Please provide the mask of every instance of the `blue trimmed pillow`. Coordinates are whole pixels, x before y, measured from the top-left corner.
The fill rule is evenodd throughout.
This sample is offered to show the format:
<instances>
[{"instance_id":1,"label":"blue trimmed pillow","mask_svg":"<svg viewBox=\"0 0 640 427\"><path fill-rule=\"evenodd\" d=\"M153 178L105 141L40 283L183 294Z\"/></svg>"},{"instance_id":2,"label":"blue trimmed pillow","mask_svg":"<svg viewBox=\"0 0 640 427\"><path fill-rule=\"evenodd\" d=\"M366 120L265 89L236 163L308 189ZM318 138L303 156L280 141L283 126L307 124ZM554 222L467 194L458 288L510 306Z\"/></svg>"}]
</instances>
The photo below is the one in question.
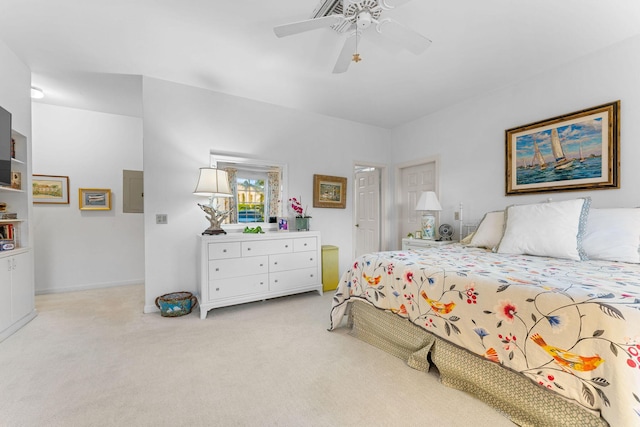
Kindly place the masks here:
<instances>
[{"instance_id":1,"label":"blue trimmed pillow","mask_svg":"<svg viewBox=\"0 0 640 427\"><path fill-rule=\"evenodd\" d=\"M611 209L590 209L585 235L583 241L583 247L588 258L592 260L602 260L632 263L640 263L640 209L634 208L615 208Z\"/></svg>"},{"instance_id":2,"label":"blue trimmed pillow","mask_svg":"<svg viewBox=\"0 0 640 427\"><path fill-rule=\"evenodd\" d=\"M509 206L505 212L505 228L503 237L498 246L497 252L507 254L523 254L580 260L587 259L582 247L582 241L586 227L591 198L583 198L558 202L551 202L535 204Z\"/></svg>"}]
</instances>

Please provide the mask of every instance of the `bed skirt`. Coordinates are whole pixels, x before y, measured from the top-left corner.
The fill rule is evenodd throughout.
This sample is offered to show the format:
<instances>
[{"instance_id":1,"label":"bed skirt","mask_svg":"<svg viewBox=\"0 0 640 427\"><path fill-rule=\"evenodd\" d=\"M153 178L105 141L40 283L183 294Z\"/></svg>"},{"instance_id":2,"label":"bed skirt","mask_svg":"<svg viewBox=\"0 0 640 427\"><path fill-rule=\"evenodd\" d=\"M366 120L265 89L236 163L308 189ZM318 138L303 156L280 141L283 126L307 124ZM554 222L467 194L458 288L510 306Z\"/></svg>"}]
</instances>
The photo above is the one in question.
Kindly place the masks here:
<instances>
[{"instance_id":1,"label":"bed skirt","mask_svg":"<svg viewBox=\"0 0 640 427\"><path fill-rule=\"evenodd\" d=\"M519 426L608 426L606 422L597 415L572 403L513 372L445 341L390 312L379 309L361 300L353 300L349 305L347 324L350 330L350 334L362 340L406 361L411 368L426 372L429 368L428 354L438 370L443 384L473 395L494 408Z\"/></svg>"}]
</instances>

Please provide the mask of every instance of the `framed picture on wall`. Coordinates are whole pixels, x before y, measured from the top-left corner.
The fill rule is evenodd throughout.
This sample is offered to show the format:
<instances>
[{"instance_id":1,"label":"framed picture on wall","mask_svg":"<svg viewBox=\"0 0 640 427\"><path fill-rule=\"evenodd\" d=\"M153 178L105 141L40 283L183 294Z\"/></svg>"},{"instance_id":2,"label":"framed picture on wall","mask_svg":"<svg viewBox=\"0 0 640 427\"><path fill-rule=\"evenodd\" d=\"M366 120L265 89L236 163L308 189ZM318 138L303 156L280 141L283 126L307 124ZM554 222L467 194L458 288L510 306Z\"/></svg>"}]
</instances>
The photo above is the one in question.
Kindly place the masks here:
<instances>
[{"instance_id":1,"label":"framed picture on wall","mask_svg":"<svg viewBox=\"0 0 640 427\"><path fill-rule=\"evenodd\" d=\"M546 192L619 188L619 115L620 101L615 101L610 103L507 130L505 131L506 147L506 195Z\"/></svg>"},{"instance_id":2,"label":"framed picture on wall","mask_svg":"<svg viewBox=\"0 0 640 427\"><path fill-rule=\"evenodd\" d=\"M43 175L34 174L32 177L32 184L33 204L69 204L69 176Z\"/></svg>"},{"instance_id":3,"label":"framed picture on wall","mask_svg":"<svg viewBox=\"0 0 640 427\"><path fill-rule=\"evenodd\" d=\"M326 208L346 208L346 194L347 178L343 177L320 175L314 175L313 192L313 207Z\"/></svg>"},{"instance_id":4,"label":"framed picture on wall","mask_svg":"<svg viewBox=\"0 0 640 427\"><path fill-rule=\"evenodd\" d=\"M110 189L81 188L79 190L79 206L80 210L111 210L111 193Z\"/></svg>"}]
</instances>

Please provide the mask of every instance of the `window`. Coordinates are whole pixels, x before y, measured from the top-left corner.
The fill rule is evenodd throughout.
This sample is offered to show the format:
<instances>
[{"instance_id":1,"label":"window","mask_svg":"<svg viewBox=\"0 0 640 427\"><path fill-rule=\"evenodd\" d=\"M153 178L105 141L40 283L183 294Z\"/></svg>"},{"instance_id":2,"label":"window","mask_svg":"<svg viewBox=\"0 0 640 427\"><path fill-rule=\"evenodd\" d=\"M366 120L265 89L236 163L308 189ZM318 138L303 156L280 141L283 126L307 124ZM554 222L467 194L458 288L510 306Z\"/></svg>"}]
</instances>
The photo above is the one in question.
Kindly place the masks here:
<instances>
[{"instance_id":1,"label":"window","mask_svg":"<svg viewBox=\"0 0 640 427\"><path fill-rule=\"evenodd\" d=\"M269 223L275 223L275 219L282 214L283 207L280 200L286 199L287 164L260 159L254 159L211 152L210 163L211 167L226 170L229 176L233 197L221 198L217 200L221 207L232 212L224 221L232 229L243 229L249 223L258 223L264 226Z\"/></svg>"},{"instance_id":2,"label":"window","mask_svg":"<svg viewBox=\"0 0 640 427\"><path fill-rule=\"evenodd\" d=\"M237 196L238 218L238 223L261 222L265 222L265 216L264 218L266 196L265 195L265 179L260 179L249 177L243 177L239 174L237 178Z\"/></svg>"}]
</instances>

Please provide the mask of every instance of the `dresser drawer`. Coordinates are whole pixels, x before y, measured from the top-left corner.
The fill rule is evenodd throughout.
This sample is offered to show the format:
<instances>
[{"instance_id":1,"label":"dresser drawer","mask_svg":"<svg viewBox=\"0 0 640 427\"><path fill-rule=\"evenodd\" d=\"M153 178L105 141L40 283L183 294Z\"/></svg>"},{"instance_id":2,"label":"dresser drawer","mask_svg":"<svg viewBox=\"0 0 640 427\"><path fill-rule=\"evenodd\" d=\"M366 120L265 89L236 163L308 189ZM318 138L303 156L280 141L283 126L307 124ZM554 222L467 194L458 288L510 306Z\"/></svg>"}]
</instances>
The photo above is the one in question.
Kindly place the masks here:
<instances>
[{"instance_id":1,"label":"dresser drawer","mask_svg":"<svg viewBox=\"0 0 640 427\"><path fill-rule=\"evenodd\" d=\"M215 300L236 297L251 294L263 293L268 291L268 283L269 279L268 274L261 274L248 276L209 281L209 296L210 300Z\"/></svg>"},{"instance_id":2,"label":"dresser drawer","mask_svg":"<svg viewBox=\"0 0 640 427\"><path fill-rule=\"evenodd\" d=\"M293 252L312 251L317 251L317 239L314 237L309 237L307 238L297 238L293 240Z\"/></svg>"},{"instance_id":3,"label":"dresser drawer","mask_svg":"<svg viewBox=\"0 0 640 427\"><path fill-rule=\"evenodd\" d=\"M241 246L240 242L224 242L222 243L212 243L208 244L208 259L212 260L214 259L218 259L239 258L241 255Z\"/></svg>"},{"instance_id":4,"label":"dresser drawer","mask_svg":"<svg viewBox=\"0 0 640 427\"><path fill-rule=\"evenodd\" d=\"M222 279L232 277L245 276L266 273L268 272L268 256L260 256L258 257L251 257L215 260L209 261L209 280Z\"/></svg>"},{"instance_id":5,"label":"dresser drawer","mask_svg":"<svg viewBox=\"0 0 640 427\"><path fill-rule=\"evenodd\" d=\"M293 244L292 239L277 239L271 240L242 242L242 256L251 256L273 254L293 252Z\"/></svg>"},{"instance_id":6,"label":"dresser drawer","mask_svg":"<svg viewBox=\"0 0 640 427\"><path fill-rule=\"evenodd\" d=\"M320 282L320 278L318 276L317 268L309 268L303 269L278 272L269 274L269 291L274 292L297 288L318 283Z\"/></svg>"},{"instance_id":7,"label":"dresser drawer","mask_svg":"<svg viewBox=\"0 0 640 427\"><path fill-rule=\"evenodd\" d=\"M269 272L273 272L315 267L318 265L317 252L294 252L296 253L273 255L269 256Z\"/></svg>"}]
</instances>

